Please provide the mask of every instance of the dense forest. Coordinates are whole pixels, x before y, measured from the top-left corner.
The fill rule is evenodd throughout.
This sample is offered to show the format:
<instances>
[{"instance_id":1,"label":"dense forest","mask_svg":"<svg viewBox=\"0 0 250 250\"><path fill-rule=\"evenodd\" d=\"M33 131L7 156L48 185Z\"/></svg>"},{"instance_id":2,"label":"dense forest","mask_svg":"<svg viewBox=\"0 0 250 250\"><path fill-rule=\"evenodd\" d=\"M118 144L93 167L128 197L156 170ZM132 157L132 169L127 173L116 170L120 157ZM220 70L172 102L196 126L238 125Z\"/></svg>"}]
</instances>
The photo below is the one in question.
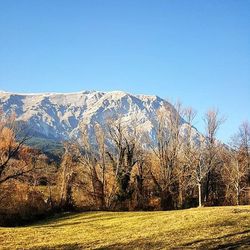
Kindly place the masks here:
<instances>
[{"instance_id":1,"label":"dense forest","mask_svg":"<svg viewBox=\"0 0 250 250\"><path fill-rule=\"evenodd\" d=\"M183 108L178 103L175 113L168 114L163 112L157 113L158 121L157 132L153 142L146 134L142 136L136 127L131 131L127 131L125 123L118 119L114 120L107 120L107 127L97 123L94 129L94 135L90 135L86 127L82 127L81 136L75 140L63 142L62 154L55 155L46 150L39 150L29 146L35 144L34 140L25 126L17 126L15 115L7 116L1 113L0 120L0 225L16 225L40 218L55 213L66 211L108 210L116 211L139 210L162 210L179 209L200 206L211 206L249 204L250 200L250 125L247 121L242 123L239 128L232 136L231 142L227 145L217 140L217 133L225 121L218 111L211 109L204 116L204 134L199 141L195 141L192 136L192 130L196 112L191 108ZM182 116L187 121L189 125L183 134L180 129ZM27 143L33 140L32 144Z\"/></svg>"}]
</instances>

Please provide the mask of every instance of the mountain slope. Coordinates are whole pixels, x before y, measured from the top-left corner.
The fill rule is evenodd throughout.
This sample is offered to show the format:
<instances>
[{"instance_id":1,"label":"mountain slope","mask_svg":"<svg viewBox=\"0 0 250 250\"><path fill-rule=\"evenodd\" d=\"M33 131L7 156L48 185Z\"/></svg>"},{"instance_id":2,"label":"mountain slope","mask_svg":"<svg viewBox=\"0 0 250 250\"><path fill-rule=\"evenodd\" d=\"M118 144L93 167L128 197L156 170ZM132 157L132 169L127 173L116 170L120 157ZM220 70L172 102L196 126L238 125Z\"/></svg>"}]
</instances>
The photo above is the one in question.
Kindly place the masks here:
<instances>
[{"instance_id":1,"label":"mountain slope","mask_svg":"<svg viewBox=\"0 0 250 250\"><path fill-rule=\"evenodd\" d=\"M28 94L18 94L14 93L0 92L0 107L6 115L15 112L18 121L23 121L27 123L34 135L43 138L50 138L56 140L66 140L71 138L78 137L82 126L87 125L90 131L96 123L104 125L107 119L115 120L120 119L126 123L128 129L136 126L143 133L147 133L153 138L156 132L155 128L157 124L157 114L158 110L164 108L168 112L175 112L174 107L166 101L156 96L138 95L134 95L119 91L110 92L86 91L76 93L68 93L64 94L60 93ZM200 134L193 128L193 136L195 140L199 140ZM184 130L187 125L183 118L181 122Z\"/></svg>"}]
</instances>

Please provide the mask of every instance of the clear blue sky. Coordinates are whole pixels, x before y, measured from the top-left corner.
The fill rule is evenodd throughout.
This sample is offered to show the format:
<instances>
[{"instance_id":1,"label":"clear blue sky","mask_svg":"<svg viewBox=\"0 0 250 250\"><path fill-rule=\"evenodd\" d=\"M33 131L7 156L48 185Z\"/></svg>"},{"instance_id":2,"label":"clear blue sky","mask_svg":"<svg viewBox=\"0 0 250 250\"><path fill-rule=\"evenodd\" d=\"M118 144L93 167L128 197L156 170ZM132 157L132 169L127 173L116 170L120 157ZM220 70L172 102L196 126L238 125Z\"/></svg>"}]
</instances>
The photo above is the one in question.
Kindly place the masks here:
<instances>
[{"instance_id":1,"label":"clear blue sky","mask_svg":"<svg viewBox=\"0 0 250 250\"><path fill-rule=\"evenodd\" d=\"M250 119L250 0L211 0L207 1L165 0L142 0L117 0L113 1L105 0L66 0L0 0L0 89L7 91L24 92L71 92L83 90L122 90L135 93L155 94L173 101L179 99L186 105L191 105L198 111L199 115L196 125L200 130L202 126L201 116L210 107L218 107L223 114L227 117L227 121L220 132L219 137L225 141L235 132L242 120Z\"/></svg>"}]
</instances>

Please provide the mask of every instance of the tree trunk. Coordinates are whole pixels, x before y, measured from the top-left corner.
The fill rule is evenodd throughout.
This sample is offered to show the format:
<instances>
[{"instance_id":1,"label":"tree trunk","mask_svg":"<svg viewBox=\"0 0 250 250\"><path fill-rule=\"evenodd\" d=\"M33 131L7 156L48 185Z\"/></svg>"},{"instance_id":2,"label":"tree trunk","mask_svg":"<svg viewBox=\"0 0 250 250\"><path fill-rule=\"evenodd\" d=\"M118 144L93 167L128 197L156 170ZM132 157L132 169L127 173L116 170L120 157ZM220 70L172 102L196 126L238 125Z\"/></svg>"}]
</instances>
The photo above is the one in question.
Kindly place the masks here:
<instances>
[{"instance_id":1,"label":"tree trunk","mask_svg":"<svg viewBox=\"0 0 250 250\"><path fill-rule=\"evenodd\" d=\"M181 187L179 190L179 206L177 207L182 208L183 208L183 191Z\"/></svg>"},{"instance_id":2,"label":"tree trunk","mask_svg":"<svg viewBox=\"0 0 250 250\"><path fill-rule=\"evenodd\" d=\"M202 200L201 187L201 183L198 183L198 191L199 203L199 207L203 206L202 205Z\"/></svg>"},{"instance_id":3,"label":"tree trunk","mask_svg":"<svg viewBox=\"0 0 250 250\"><path fill-rule=\"evenodd\" d=\"M236 205L238 206L240 202L239 201L240 194L239 189L237 186L236 191Z\"/></svg>"},{"instance_id":4,"label":"tree trunk","mask_svg":"<svg viewBox=\"0 0 250 250\"><path fill-rule=\"evenodd\" d=\"M210 185L211 172L209 169L207 176L206 182L205 185L206 183L205 189L205 193L204 202L207 203L209 199L209 193L210 189L209 191Z\"/></svg>"}]
</instances>

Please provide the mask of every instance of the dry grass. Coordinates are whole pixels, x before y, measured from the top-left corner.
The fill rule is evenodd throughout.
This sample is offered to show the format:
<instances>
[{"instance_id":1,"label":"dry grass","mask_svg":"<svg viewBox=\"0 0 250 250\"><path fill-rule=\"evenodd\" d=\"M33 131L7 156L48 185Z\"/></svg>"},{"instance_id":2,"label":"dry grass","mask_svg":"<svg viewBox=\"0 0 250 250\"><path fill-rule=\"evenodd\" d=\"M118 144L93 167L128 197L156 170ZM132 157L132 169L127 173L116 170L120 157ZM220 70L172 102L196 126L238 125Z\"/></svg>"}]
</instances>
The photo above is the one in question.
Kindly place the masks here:
<instances>
[{"instance_id":1,"label":"dry grass","mask_svg":"<svg viewBox=\"0 0 250 250\"><path fill-rule=\"evenodd\" d=\"M219 248L221 249L231 247L243 249L250 249L250 206L240 206L238 207L219 207L181 210L177 211L145 212L91 212L76 214L70 214L44 221L38 224L25 227L9 228L0 228L0 248L3 249L194 249L210 249Z\"/></svg>"}]
</instances>

